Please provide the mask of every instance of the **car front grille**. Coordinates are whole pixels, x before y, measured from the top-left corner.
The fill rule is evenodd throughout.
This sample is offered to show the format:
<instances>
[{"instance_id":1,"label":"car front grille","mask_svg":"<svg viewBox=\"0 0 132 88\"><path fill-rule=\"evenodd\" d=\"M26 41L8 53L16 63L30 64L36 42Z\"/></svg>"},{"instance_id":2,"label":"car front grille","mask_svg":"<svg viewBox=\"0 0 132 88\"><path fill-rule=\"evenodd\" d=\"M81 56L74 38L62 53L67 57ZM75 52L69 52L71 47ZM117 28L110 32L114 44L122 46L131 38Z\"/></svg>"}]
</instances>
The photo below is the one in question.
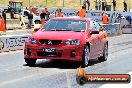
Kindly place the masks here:
<instances>
[{"instance_id":1,"label":"car front grille","mask_svg":"<svg viewBox=\"0 0 132 88\"><path fill-rule=\"evenodd\" d=\"M41 39L38 41L42 44L51 45L57 45L61 44L62 41L60 40L47 40Z\"/></svg>"}]
</instances>

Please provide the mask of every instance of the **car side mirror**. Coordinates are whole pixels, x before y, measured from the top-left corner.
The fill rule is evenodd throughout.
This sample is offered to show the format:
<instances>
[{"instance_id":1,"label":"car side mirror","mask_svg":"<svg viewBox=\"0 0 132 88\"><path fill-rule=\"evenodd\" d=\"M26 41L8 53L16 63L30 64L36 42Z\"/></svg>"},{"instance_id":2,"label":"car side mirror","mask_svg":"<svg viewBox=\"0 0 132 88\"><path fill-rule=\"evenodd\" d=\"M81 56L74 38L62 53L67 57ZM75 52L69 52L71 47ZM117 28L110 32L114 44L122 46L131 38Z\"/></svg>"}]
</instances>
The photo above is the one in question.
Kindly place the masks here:
<instances>
[{"instance_id":1,"label":"car side mirror","mask_svg":"<svg viewBox=\"0 0 132 88\"><path fill-rule=\"evenodd\" d=\"M35 28L34 30L36 33L39 29L40 28Z\"/></svg>"},{"instance_id":2,"label":"car side mirror","mask_svg":"<svg viewBox=\"0 0 132 88\"><path fill-rule=\"evenodd\" d=\"M97 30L93 30L89 33L92 35L93 34L99 34L99 31Z\"/></svg>"}]
</instances>

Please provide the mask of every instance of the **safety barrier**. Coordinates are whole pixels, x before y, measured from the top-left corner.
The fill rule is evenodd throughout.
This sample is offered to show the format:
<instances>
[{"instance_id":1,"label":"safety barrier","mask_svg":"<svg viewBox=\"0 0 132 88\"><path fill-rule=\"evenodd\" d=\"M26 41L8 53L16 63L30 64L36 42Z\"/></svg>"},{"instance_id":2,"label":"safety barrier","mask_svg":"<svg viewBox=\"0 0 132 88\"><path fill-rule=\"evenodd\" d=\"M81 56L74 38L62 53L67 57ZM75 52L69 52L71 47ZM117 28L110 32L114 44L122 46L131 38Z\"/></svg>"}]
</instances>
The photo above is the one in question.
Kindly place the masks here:
<instances>
[{"instance_id":1,"label":"safety barrier","mask_svg":"<svg viewBox=\"0 0 132 88\"><path fill-rule=\"evenodd\" d=\"M101 24L101 26L105 27L108 35L109 36L119 35L122 34L120 26L120 23L115 23L111 24Z\"/></svg>"},{"instance_id":2,"label":"safety barrier","mask_svg":"<svg viewBox=\"0 0 132 88\"><path fill-rule=\"evenodd\" d=\"M20 24L20 19L7 19L6 21L6 25L7 29L21 29L22 28Z\"/></svg>"},{"instance_id":3,"label":"safety barrier","mask_svg":"<svg viewBox=\"0 0 132 88\"><path fill-rule=\"evenodd\" d=\"M24 46L25 42L25 38L26 40L29 35L20 35L22 36L18 35L20 36L16 35L18 36L4 36L0 37L0 52L6 52L18 50L22 50Z\"/></svg>"}]
</instances>

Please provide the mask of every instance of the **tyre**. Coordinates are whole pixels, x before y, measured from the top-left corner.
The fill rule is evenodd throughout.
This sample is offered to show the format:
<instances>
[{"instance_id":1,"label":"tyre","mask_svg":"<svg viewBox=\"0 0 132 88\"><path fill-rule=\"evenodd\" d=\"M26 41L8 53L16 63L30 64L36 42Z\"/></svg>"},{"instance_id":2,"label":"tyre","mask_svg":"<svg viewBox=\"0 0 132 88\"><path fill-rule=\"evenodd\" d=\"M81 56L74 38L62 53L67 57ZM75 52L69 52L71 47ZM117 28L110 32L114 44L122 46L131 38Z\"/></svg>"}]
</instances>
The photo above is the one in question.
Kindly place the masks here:
<instances>
[{"instance_id":1,"label":"tyre","mask_svg":"<svg viewBox=\"0 0 132 88\"><path fill-rule=\"evenodd\" d=\"M89 63L90 54L88 45L85 45L83 52L82 61L82 67L87 67Z\"/></svg>"},{"instance_id":2,"label":"tyre","mask_svg":"<svg viewBox=\"0 0 132 88\"><path fill-rule=\"evenodd\" d=\"M28 66L35 66L36 62L37 59L27 58L25 58L25 62L26 62Z\"/></svg>"},{"instance_id":3,"label":"tyre","mask_svg":"<svg viewBox=\"0 0 132 88\"><path fill-rule=\"evenodd\" d=\"M103 52L103 56L99 57L98 60L101 61L106 61L108 57L108 44L106 44L106 46L104 48Z\"/></svg>"}]
</instances>

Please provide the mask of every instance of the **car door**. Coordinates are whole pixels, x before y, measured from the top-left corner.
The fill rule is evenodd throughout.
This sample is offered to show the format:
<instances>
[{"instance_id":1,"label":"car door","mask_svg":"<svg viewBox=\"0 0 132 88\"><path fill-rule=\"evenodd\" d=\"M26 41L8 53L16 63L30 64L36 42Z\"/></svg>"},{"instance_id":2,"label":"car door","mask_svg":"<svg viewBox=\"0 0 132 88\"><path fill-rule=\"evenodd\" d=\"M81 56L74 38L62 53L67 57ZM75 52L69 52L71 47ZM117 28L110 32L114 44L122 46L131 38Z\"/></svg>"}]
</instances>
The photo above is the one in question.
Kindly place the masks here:
<instances>
[{"instance_id":1,"label":"car door","mask_svg":"<svg viewBox=\"0 0 132 88\"><path fill-rule=\"evenodd\" d=\"M99 34L100 40L100 52L102 53L104 48L105 42L107 35L106 35L104 30L102 30L102 32L101 30Z\"/></svg>"},{"instance_id":2,"label":"car door","mask_svg":"<svg viewBox=\"0 0 132 88\"><path fill-rule=\"evenodd\" d=\"M99 49L100 53L103 52L103 46L104 48L103 39L104 35L103 31L100 31L99 34L99 39L100 37L99 44Z\"/></svg>"},{"instance_id":3,"label":"car door","mask_svg":"<svg viewBox=\"0 0 132 88\"><path fill-rule=\"evenodd\" d=\"M102 37L104 33L102 33L104 32L99 30L101 29L101 28L100 24L98 22L94 23L96 24L96 30L98 30L99 32L100 33L96 35L96 38L95 38L98 43L97 45L98 49L97 48L97 53L99 56L102 52L103 44L103 37Z\"/></svg>"},{"instance_id":4,"label":"car door","mask_svg":"<svg viewBox=\"0 0 132 88\"><path fill-rule=\"evenodd\" d=\"M99 53L99 34L96 34L92 33L94 34L91 33L90 41L91 45L90 49L91 51L90 50L91 54L91 58L93 58L93 59L97 57ZM95 22L93 21L91 21L90 24L90 32L95 31L93 30L97 30L97 27L95 26L97 26Z\"/></svg>"}]
</instances>

